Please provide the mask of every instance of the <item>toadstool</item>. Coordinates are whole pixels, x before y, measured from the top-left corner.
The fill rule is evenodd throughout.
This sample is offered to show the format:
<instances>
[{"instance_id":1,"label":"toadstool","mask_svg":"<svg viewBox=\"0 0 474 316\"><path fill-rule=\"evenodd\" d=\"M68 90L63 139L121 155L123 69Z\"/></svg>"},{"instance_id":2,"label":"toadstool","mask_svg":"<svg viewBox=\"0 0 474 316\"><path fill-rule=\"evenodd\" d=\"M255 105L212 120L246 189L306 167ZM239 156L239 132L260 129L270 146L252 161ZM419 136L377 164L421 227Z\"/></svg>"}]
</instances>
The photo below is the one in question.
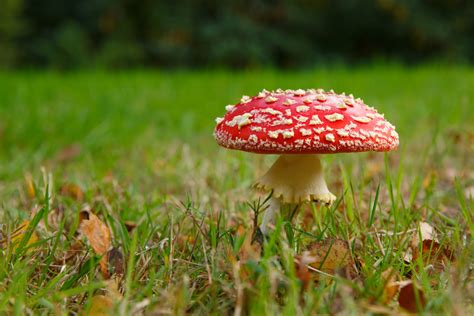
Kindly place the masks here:
<instances>
[{"instance_id":1,"label":"toadstool","mask_svg":"<svg viewBox=\"0 0 474 316\"><path fill-rule=\"evenodd\" d=\"M373 108L368 106L359 98L354 98L353 95L337 94L332 90L326 91L321 89L297 90L279 90L273 91L263 90L255 97L243 96L238 104L226 106L227 112L223 118L217 118L214 133L217 143L226 148L262 154L276 154L280 155L271 168L254 184L257 189L273 192L269 208L265 212L260 228L263 234L268 234L270 224L274 224L276 214L282 205L299 204L312 201L317 201L330 205L336 198L329 190L324 179L319 154L373 151L389 151L398 148L399 139L394 126Z\"/></svg>"}]
</instances>

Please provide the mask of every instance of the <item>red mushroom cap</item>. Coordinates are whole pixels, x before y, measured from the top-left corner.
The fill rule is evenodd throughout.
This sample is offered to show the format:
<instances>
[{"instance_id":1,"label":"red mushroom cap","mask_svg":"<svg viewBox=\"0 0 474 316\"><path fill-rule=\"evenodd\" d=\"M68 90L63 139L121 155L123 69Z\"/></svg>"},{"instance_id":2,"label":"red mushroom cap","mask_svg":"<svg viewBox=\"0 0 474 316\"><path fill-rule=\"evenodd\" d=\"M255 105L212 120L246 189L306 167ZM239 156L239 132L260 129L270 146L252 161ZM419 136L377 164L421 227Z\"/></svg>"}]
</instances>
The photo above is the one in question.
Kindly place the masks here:
<instances>
[{"instance_id":1,"label":"red mushroom cap","mask_svg":"<svg viewBox=\"0 0 474 316\"><path fill-rule=\"evenodd\" d=\"M239 104L226 106L227 112L223 118L216 118L217 125L213 133L219 145L228 148L257 153L278 154L314 154L348 152L377 151L388 151L396 149L399 143L399 139L394 126L384 119L383 115L378 113L374 108L367 106L360 98L354 99L353 95L337 94L332 91L327 92L321 89L297 90L283 90L279 89L271 92L264 90L254 97L243 96Z\"/></svg>"}]
</instances>

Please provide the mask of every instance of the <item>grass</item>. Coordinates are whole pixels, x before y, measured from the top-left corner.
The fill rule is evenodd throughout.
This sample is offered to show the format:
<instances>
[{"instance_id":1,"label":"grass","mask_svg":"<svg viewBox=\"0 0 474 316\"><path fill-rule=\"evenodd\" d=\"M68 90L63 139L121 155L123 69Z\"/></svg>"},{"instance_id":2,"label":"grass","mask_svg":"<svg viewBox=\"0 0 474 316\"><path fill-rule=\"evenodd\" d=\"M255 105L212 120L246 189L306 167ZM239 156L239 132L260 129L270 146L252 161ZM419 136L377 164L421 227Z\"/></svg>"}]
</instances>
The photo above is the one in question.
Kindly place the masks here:
<instances>
[{"instance_id":1,"label":"grass","mask_svg":"<svg viewBox=\"0 0 474 316\"><path fill-rule=\"evenodd\" d=\"M76 240L80 212L86 203L112 231L112 245L124 256L114 261L127 266L122 273L116 273L120 292L107 311L129 314L139 305L147 312L166 313L228 314L241 311L255 314L370 313L399 311L396 301L383 301L384 272L391 268L404 279L413 279L427 298L423 312L446 314L457 312L472 313L474 309L473 254L473 200L468 194L474 186L474 70L468 68L375 66L355 69L326 69L300 73L272 71L230 73L223 71L195 72L153 72L149 71L56 73L52 72L16 72L0 74L0 236L8 241L22 221L30 220L17 247L5 241L0 252L0 311L11 314L80 312L94 307L94 298L109 291L98 267L99 259L87 245L69 260L65 260ZM324 159L329 188L341 199L333 208L313 205L302 210L292 223L283 219L264 245L260 256L244 240L252 231L252 222L259 197L250 188L253 181L267 169L274 158L220 149L212 138L213 119L224 113L224 105L237 101L243 93L251 95L263 89L321 87L360 96L397 126L401 141L400 150L389 154L326 155ZM348 241L359 271L355 280L337 271L329 277L320 276L303 291L304 282L294 261L310 244L335 238ZM436 230L441 244L453 250L456 259L440 270L421 259L406 263L403 257L421 221L430 223ZM37 236L37 242L28 245L29 235ZM137 226L128 233L127 225Z\"/></svg>"}]
</instances>

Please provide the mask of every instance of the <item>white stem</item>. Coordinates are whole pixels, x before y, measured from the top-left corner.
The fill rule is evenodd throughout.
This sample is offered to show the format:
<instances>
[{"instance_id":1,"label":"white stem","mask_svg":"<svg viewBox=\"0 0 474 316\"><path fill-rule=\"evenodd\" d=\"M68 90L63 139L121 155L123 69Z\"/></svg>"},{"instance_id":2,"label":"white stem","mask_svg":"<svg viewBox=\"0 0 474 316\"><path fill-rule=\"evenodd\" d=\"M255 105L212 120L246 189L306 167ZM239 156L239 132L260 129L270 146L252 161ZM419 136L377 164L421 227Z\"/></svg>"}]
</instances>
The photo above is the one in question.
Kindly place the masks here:
<instances>
[{"instance_id":1,"label":"white stem","mask_svg":"<svg viewBox=\"0 0 474 316\"><path fill-rule=\"evenodd\" d=\"M273 190L273 197L280 199L283 203L294 203L298 204L307 201L319 201L327 204L331 204L335 200L335 196L329 191L323 176L322 166L318 155L306 154L296 154L294 155L281 155L263 177L257 181L256 187L268 191Z\"/></svg>"},{"instance_id":2,"label":"white stem","mask_svg":"<svg viewBox=\"0 0 474 316\"><path fill-rule=\"evenodd\" d=\"M276 219L277 215L280 211L281 204L280 203L277 199L273 198L271 198L269 207L268 207L264 213L261 225L260 224L260 229L263 235L267 236L272 229L273 229L276 223Z\"/></svg>"},{"instance_id":3,"label":"white stem","mask_svg":"<svg viewBox=\"0 0 474 316\"><path fill-rule=\"evenodd\" d=\"M298 205L305 202L318 201L322 202L326 204L331 204L336 198L328 189L323 175L321 162L317 155L305 154L307 155L281 155L263 177L256 182L256 187L268 191L273 190L273 195L270 201L269 207L265 212L260 229L263 235L267 235L276 224L276 218L280 213L282 206L291 205Z\"/></svg>"}]
</instances>

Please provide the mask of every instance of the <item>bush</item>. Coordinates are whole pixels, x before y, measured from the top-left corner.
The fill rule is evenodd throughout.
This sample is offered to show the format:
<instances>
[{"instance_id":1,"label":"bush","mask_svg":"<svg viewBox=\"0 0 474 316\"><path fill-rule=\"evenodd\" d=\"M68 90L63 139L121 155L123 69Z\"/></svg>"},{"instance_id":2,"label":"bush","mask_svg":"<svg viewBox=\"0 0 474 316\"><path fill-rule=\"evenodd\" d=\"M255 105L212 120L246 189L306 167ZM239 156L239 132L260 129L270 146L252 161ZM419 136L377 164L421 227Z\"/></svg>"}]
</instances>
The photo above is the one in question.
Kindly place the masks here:
<instances>
[{"instance_id":1,"label":"bush","mask_svg":"<svg viewBox=\"0 0 474 316\"><path fill-rule=\"evenodd\" d=\"M293 68L338 60L357 62L380 58L393 58L408 62L416 62L429 58L468 62L474 61L474 18L474 1L412 0L243 0L239 1L187 0L161 1L145 0L138 2L131 0L93 0L77 2L68 2L61 0L3 0L0 10L0 64L11 65L15 64L67 68L96 64L114 67L145 65L165 67L189 67L222 66L235 68L269 66Z\"/></svg>"}]
</instances>

